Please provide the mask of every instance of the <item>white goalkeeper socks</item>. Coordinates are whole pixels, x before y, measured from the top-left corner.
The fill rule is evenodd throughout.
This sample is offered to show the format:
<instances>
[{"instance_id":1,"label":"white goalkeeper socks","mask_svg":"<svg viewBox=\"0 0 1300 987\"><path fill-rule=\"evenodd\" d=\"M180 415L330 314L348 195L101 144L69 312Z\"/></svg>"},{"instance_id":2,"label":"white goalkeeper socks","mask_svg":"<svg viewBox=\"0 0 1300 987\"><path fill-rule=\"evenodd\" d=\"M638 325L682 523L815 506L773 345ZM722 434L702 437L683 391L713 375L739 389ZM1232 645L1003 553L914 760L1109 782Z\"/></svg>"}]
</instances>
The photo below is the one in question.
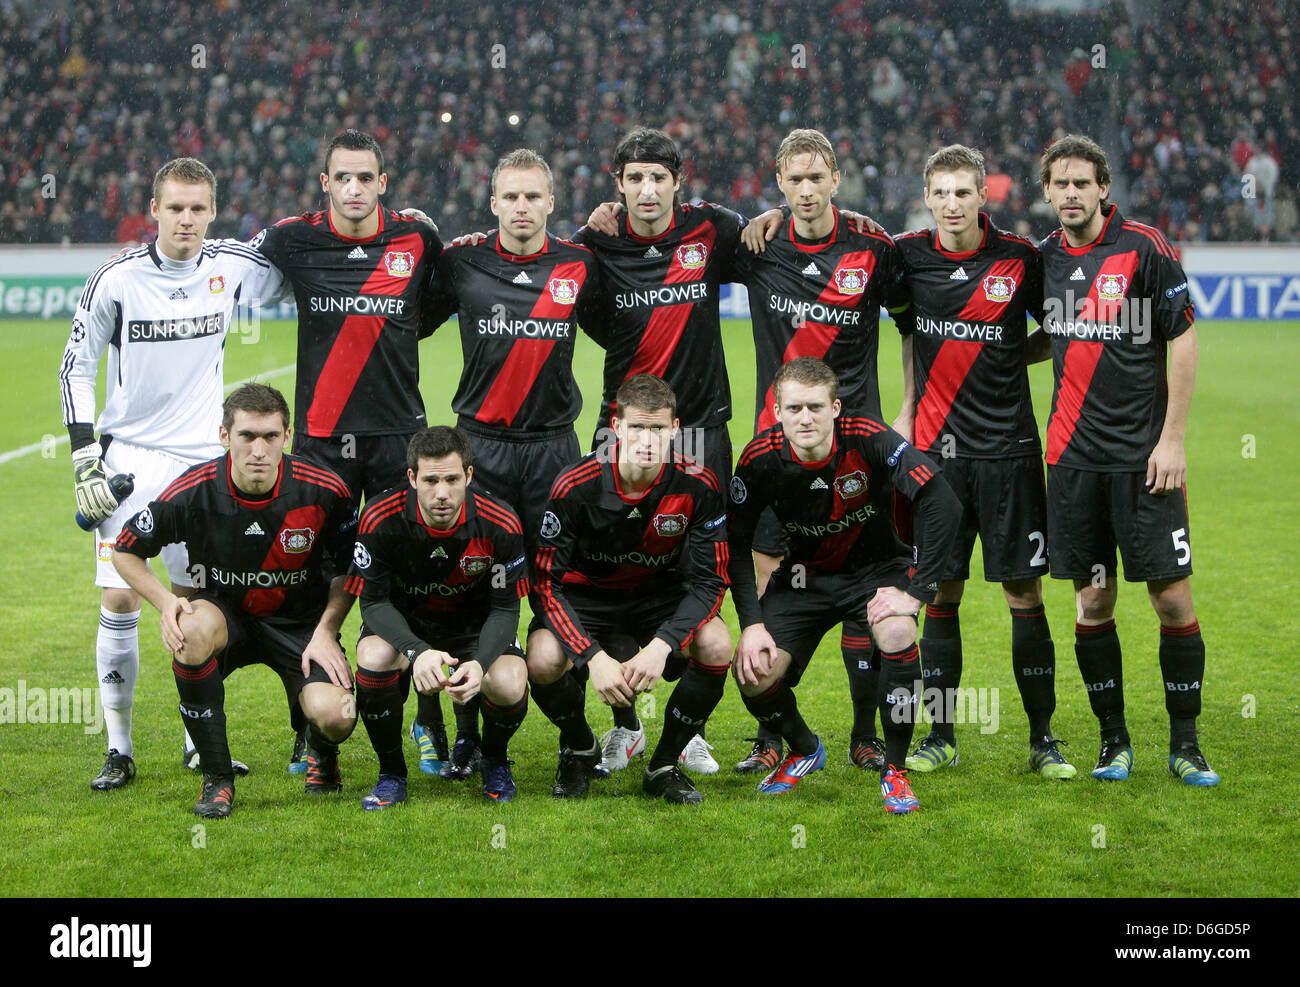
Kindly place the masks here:
<instances>
[{"instance_id":1,"label":"white goalkeeper socks","mask_svg":"<svg viewBox=\"0 0 1300 987\"><path fill-rule=\"evenodd\" d=\"M96 661L100 695L107 735L107 747L129 757L133 752L131 733L133 696L139 666L138 631L139 610L129 613L115 613L101 606L96 648Z\"/></svg>"}]
</instances>

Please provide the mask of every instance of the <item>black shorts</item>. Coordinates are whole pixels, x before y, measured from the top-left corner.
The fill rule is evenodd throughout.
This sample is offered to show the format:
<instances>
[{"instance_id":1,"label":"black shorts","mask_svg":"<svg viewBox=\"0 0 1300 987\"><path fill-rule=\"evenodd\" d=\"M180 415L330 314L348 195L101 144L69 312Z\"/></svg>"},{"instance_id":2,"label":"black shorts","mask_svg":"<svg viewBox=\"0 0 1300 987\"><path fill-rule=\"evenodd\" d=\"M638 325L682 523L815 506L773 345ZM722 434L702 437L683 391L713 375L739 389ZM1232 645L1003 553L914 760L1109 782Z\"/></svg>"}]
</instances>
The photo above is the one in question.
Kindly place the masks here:
<instances>
[{"instance_id":1,"label":"black shorts","mask_svg":"<svg viewBox=\"0 0 1300 987\"><path fill-rule=\"evenodd\" d=\"M536 546L551 487L559 473L578 462L582 457L575 431L570 427L544 432L528 432L490 427L461 417L458 425L469 435L473 451L473 487L485 491L512 508L520 519L526 546L530 559Z\"/></svg>"},{"instance_id":2,"label":"black shorts","mask_svg":"<svg viewBox=\"0 0 1300 987\"><path fill-rule=\"evenodd\" d=\"M290 694L297 695L305 684L317 682L332 684L327 671L314 661L310 666L310 674L304 678L301 671L302 655L317 628L315 622L254 616L206 591L198 591L190 600L205 600L218 608L225 619L228 645L218 654L218 667L224 679L237 669L256 664L266 665L278 674Z\"/></svg>"},{"instance_id":3,"label":"black shorts","mask_svg":"<svg viewBox=\"0 0 1300 987\"><path fill-rule=\"evenodd\" d=\"M890 586L906 591L910 585L907 561L901 558L864 571L832 574L808 573L803 581L793 577L790 567L784 564L775 572L761 600L764 624L778 647L791 655L791 664L785 681L792 687L797 685L824 635L837 624L844 623L844 634L861 639L870 637L870 628L866 613L867 605L878 588Z\"/></svg>"},{"instance_id":4,"label":"black shorts","mask_svg":"<svg viewBox=\"0 0 1300 987\"><path fill-rule=\"evenodd\" d=\"M1006 582L1046 576L1048 571L1046 498L1041 458L1026 456L999 460L949 458L937 457L933 460L962 505L963 513L957 540L941 571L942 581L965 581L970 577L969 565L976 537L982 542L985 580L992 582Z\"/></svg>"},{"instance_id":5,"label":"black shorts","mask_svg":"<svg viewBox=\"0 0 1300 987\"><path fill-rule=\"evenodd\" d=\"M685 586L678 593L649 598L643 596L631 597L624 591L604 592L565 587L566 598L576 612L586 635L617 660L626 661L653 639L661 626L673 616L686 592ZM529 634L546 626L539 609L529 624ZM635 644L635 648L629 648L629 641Z\"/></svg>"},{"instance_id":6,"label":"black shorts","mask_svg":"<svg viewBox=\"0 0 1300 987\"><path fill-rule=\"evenodd\" d=\"M1126 581L1151 581L1182 578L1192 575L1190 537L1185 487L1162 497L1147 492L1145 472L1102 473L1057 466L1048 466L1048 540L1051 547L1051 576L1060 579L1093 580L1103 569L1108 578L1116 575L1116 548L1122 554Z\"/></svg>"},{"instance_id":7,"label":"black shorts","mask_svg":"<svg viewBox=\"0 0 1300 987\"><path fill-rule=\"evenodd\" d=\"M479 632L408 618L408 624L413 632L436 649L444 651L461 662L473 659L478 650ZM517 640L504 648L502 653L522 657L524 653ZM358 636L358 643L367 637L377 634L363 621Z\"/></svg>"},{"instance_id":8,"label":"black shorts","mask_svg":"<svg viewBox=\"0 0 1300 987\"><path fill-rule=\"evenodd\" d=\"M339 475L347 485L359 508L363 494L366 501L388 489L405 482L407 450L412 433L358 436L314 437L301 433L294 436L293 453L322 465Z\"/></svg>"}]
</instances>

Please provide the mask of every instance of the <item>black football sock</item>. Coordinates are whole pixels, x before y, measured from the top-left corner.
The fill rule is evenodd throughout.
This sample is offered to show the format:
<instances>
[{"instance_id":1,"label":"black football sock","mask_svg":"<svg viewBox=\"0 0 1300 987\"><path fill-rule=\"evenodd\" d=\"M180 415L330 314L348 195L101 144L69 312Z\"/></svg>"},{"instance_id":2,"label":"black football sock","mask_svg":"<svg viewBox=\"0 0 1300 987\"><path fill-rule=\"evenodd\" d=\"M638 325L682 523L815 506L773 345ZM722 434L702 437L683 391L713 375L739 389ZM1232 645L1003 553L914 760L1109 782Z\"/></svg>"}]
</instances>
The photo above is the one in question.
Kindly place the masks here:
<instances>
[{"instance_id":1,"label":"black football sock","mask_svg":"<svg viewBox=\"0 0 1300 987\"><path fill-rule=\"evenodd\" d=\"M457 739L467 738L481 745L481 740L479 726L479 714L481 702L480 696L477 695L464 704L452 703L455 717ZM455 671L449 673L454 677Z\"/></svg>"},{"instance_id":2,"label":"black football sock","mask_svg":"<svg viewBox=\"0 0 1300 987\"><path fill-rule=\"evenodd\" d=\"M316 754L319 759L338 758L339 744L327 737L315 723L309 721L307 731L308 745Z\"/></svg>"},{"instance_id":3,"label":"black football sock","mask_svg":"<svg viewBox=\"0 0 1300 987\"><path fill-rule=\"evenodd\" d=\"M1030 745L1034 744L1051 735L1050 721L1055 709L1054 667L1055 651L1044 609L1041 605L1035 608L1010 608L1012 623L1012 653L1013 671L1029 723Z\"/></svg>"},{"instance_id":4,"label":"black football sock","mask_svg":"<svg viewBox=\"0 0 1300 987\"><path fill-rule=\"evenodd\" d=\"M650 771L675 764L686 745L700 729L724 695L728 666L704 666L691 659L669 698L661 738L652 755L649 766Z\"/></svg>"},{"instance_id":5,"label":"black football sock","mask_svg":"<svg viewBox=\"0 0 1300 987\"><path fill-rule=\"evenodd\" d=\"M378 672L358 666L355 673L357 711L364 724L379 763L379 773L407 777L407 768L401 745L402 711L400 672L396 670Z\"/></svg>"},{"instance_id":6,"label":"black football sock","mask_svg":"<svg viewBox=\"0 0 1300 987\"><path fill-rule=\"evenodd\" d=\"M868 738L876 736L875 723L878 700L879 672L879 660L871 638L848 635L841 632L841 651L849 682L849 688L853 712L853 725L850 738Z\"/></svg>"},{"instance_id":7,"label":"black football sock","mask_svg":"<svg viewBox=\"0 0 1300 987\"><path fill-rule=\"evenodd\" d=\"M486 698L482 697L483 728L482 737L482 752L483 756L501 760L507 759L508 743L524 721L528 706L528 691L526 687L524 694L518 702L511 704L496 705Z\"/></svg>"},{"instance_id":8,"label":"black football sock","mask_svg":"<svg viewBox=\"0 0 1300 987\"><path fill-rule=\"evenodd\" d=\"M299 698L299 691L301 687L301 682L294 680L289 676L284 676L282 681L289 710L290 725L295 734L301 733L306 725L306 717L302 710Z\"/></svg>"},{"instance_id":9,"label":"black football sock","mask_svg":"<svg viewBox=\"0 0 1300 987\"><path fill-rule=\"evenodd\" d=\"M614 725L634 732L641 729L641 724L634 706L622 707L611 707Z\"/></svg>"},{"instance_id":10,"label":"black football sock","mask_svg":"<svg viewBox=\"0 0 1300 987\"><path fill-rule=\"evenodd\" d=\"M779 747L783 744L783 739L781 735L763 723L759 723L756 732L756 739L773 747Z\"/></svg>"},{"instance_id":11,"label":"black football sock","mask_svg":"<svg viewBox=\"0 0 1300 987\"><path fill-rule=\"evenodd\" d=\"M886 767L904 768L913 735L916 706L914 691L919 679L919 653L916 644L901 652L880 652L881 675L879 707L886 750L885 755Z\"/></svg>"},{"instance_id":12,"label":"black football sock","mask_svg":"<svg viewBox=\"0 0 1300 987\"><path fill-rule=\"evenodd\" d=\"M548 684L531 683L531 690L533 701L549 720L559 728L561 746L576 751L588 751L596 746L595 738L585 718L585 692L570 672L566 672L558 681Z\"/></svg>"},{"instance_id":13,"label":"black football sock","mask_svg":"<svg viewBox=\"0 0 1300 987\"><path fill-rule=\"evenodd\" d=\"M1102 742L1113 741L1125 745L1131 743L1125 722L1122 671L1122 654L1114 620L1098 625L1076 624L1075 652L1093 713L1098 718Z\"/></svg>"},{"instance_id":14,"label":"black football sock","mask_svg":"<svg viewBox=\"0 0 1300 987\"><path fill-rule=\"evenodd\" d=\"M224 706L224 684L216 656L197 666L184 665L174 659L172 665L177 686L183 722L200 756L202 770L205 774L234 777L227 740Z\"/></svg>"},{"instance_id":15,"label":"black football sock","mask_svg":"<svg viewBox=\"0 0 1300 987\"><path fill-rule=\"evenodd\" d=\"M928 604L920 644L922 663L923 700L931 720L931 731L950 744L955 745L954 703L962 672L962 647L958 604Z\"/></svg>"},{"instance_id":16,"label":"black football sock","mask_svg":"<svg viewBox=\"0 0 1300 987\"><path fill-rule=\"evenodd\" d=\"M1205 666L1205 648L1198 621L1194 620L1186 626L1161 625L1159 659L1165 691L1166 708L1170 718L1170 750L1173 754L1182 746L1197 744L1196 720L1201 710L1201 687Z\"/></svg>"},{"instance_id":17,"label":"black football sock","mask_svg":"<svg viewBox=\"0 0 1300 987\"><path fill-rule=\"evenodd\" d=\"M761 726L765 725L784 739L791 752L801 755L813 754L817 748L817 740L799 713L794 693L782 678L764 693L756 696L742 695L744 704Z\"/></svg>"},{"instance_id":18,"label":"black football sock","mask_svg":"<svg viewBox=\"0 0 1300 987\"><path fill-rule=\"evenodd\" d=\"M417 705L415 722L428 729L441 728L445 733L445 724L443 712L441 705L441 692L426 694L417 692ZM410 676L409 669L405 677L409 681Z\"/></svg>"}]
</instances>

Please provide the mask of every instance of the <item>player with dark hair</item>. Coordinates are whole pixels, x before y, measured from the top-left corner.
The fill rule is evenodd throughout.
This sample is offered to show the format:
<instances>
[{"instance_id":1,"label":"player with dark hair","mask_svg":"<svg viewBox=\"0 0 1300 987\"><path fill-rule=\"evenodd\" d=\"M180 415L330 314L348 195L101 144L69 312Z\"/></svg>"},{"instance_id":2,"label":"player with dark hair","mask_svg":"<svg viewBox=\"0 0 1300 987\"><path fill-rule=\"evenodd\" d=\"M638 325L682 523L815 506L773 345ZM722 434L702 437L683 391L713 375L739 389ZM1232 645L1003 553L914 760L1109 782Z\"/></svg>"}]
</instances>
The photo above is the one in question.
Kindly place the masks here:
<instances>
[{"instance_id":1,"label":"player with dark hair","mask_svg":"<svg viewBox=\"0 0 1300 987\"><path fill-rule=\"evenodd\" d=\"M903 271L901 255L884 231L861 229L857 214L844 214L832 204L840 179L835 152L826 136L813 129L794 129L783 140L776 153L776 178L789 210L775 225L765 213L743 234L748 248L738 255L734 276L749 289L756 362L755 435L776 424L773 379L783 364L804 355L829 364L838 380L844 415L882 419L877 368L880 308L897 313L909 304L901 283ZM846 626L841 633L841 652L848 677L854 718L849 744L849 761L866 770L879 771L883 766L884 746L874 730L880 665L869 635ZM758 521L753 548L758 588L762 592L786 550L786 536L769 509ZM769 772L782 759L782 739L760 725L751 753L735 767L740 772Z\"/></svg>"},{"instance_id":2,"label":"player with dark hair","mask_svg":"<svg viewBox=\"0 0 1300 987\"><path fill-rule=\"evenodd\" d=\"M553 792L558 798L584 795L602 754L584 714L584 693L572 670L585 668L596 693L610 706L630 706L637 693L651 691L662 676L669 653L686 649L691 658L668 701L662 734L643 777L643 791L676 804L696 804L704 799L677 765L682 750L722 697L731 654L730 633L717 615L726 587L727 548L725 503L713 471L677 456L672 445L679 424L672 389L653 375L636 375L619 386L610 422L617 438L613 457L592 453L557 477L543 518L534 569L545 627L535 618L526 655L535 703L560 730L561 753ZM622 664L608 652L609 642L621 634L632 638L639 649ZM682 552L690 556L683 581Z\"/></svg>"},{"instance_id":3,"label":"player with dark hair","mask_svg":"<svg viewBox=\"0 0 1300 987\"><path fill-rule=\"evenodd\" d=\"M581 406L581 395L571 369L577 329L599 333L599 271L591 251L547 233L547 220L554 208L553 179L547 162L533 150L518 149L502 157L494 170L491 207L499 222L498 232L484 240L450 247L439 260L437 284L424 318L429 332L458 312L464 367L451 405L475 449L475 486L512 508L520 520L531 558L551 480L581 454L573 425ZM446 774L467 778L478 762L480 743L471 702L458 709L458 735Z\"/></svg>"},{"instance_id":4,"label":"player with dark hair","mask_svg":"<svg viewBox=\"0 0 1300 987\"><path fill-rule=\"evenodd\" d=\"M927 608L920 648L932 730L906 762L911 771L930 772L958 762L953 701L961 682L963 655L958 611L977 534L982 544L985 580L1001 583L1011 617L1013 671L1029 721L1030 767L1048 778L1069 779L1077 773L1062 755L1049 725L1055 706L1055 651L1043 606L1041 580L1047 569L1047 513L1039 440L1026 369L1027 313L1042 322L1042 257L1028 239L1000 230L980 208L987 198L983 155L971 148L952 144L931 154L924 169L924 198L934 218L935 228L895 237L906 265L905 284L913 306L897 323L903 339L904 400L893 428L931 457L963 504L961 532L952 557L944 562L940 590Z\"/></svg>"},{"instance_id":5,"label":"player with dark hair","mask_svg":"<svg viewBox=\"0 0 1300 987\"><path fill-rule=\"evenodd\" d=\"M778 423L746 445L732 481L729 526L732 593L742 631L735 658L735 672L746 706L758 721L783 737L789 753L759 785L759 792L776 795L791 790L804 776L825 766L825 748L800 716L793 691L826 630L844 621L860 636L870 635L881 657L880 711L885 744L881 783L886 811L905 814L919 807L902 768L913 729L913 680L917 677L916 614L937 590L940 568L954 541L960 515L959 504L930 461L888 427L867 417L841 417L835 374L823 361L800 356L778 370L773 387ZM789 540L788 551L759 600L753 567L745 551L761 513L770 505ZM908 573L912 555L894 533L891 516L893 489L912 500L924 523L913 574Z\"/></svg>"},{"instance_id":6,"label":"player with dark hair","mask_svg":"<svg viewBox=\"0 0 1300 987\"><path fill-rule=\"evenodd\" d=\"M406 799L406 764L401 749L401 710L413 679L420 693L432 694L445 689L459 705L481 693L483 717L481 772L485 797L508 802L516 793L507 752L508 741L522 723L527 709L527 670L517 639L520 600L528 585L522 528L512 510L470 486L475 475L470 441L462 430L440 426L416 433L408 448L408 483L373 500L362 515L347 589L360 597L364 623L357 649L358 709L379 759L379 781L361 802L366 810L385 809Z\"/></svg>"},{"instance_id":7,"label":"player with dark hair","mask_svg":"<svg viewBox=\"0 0 1300 987\"><path fill-rule=\"evenodd\" d=\"M258 234L250 243L281 270L293 287L298 309L297 379L294 404L299 428L293 451L338 473L360 501L405 482L405 455L410 436L427 424L417 376L420 317L443 246L434 228L426 222L380 205L387 183L383 153L373 136L347 129L326 143L319 185L328 198L328 208L286 219ZM436 771L446 759L446 738L436 695L421 702L411 733L421 750L421 770ZM300 733L290 769L295 770L304 740Z\"/></svg>"},{"instance_id":8,"label":"player with dark hair","mask_svg":"<svg viewBox=\"0 0 1300 987\"><path fill-rule=\"evenodd\" d=\"M290 414L282 394L262 384L245 384L225 400L220 436L228 454L188 470L125 525L114 547L113 562L127 583L160 610L162 641L172 654L181 714L199 752L204 784L194 813L211 819L229 816L234 800L233 770L227 744L223 681L233 670L251 664L268 664L296 694L308 722L307 793L337 792L342 786L337 747L355 727L351 670L338 640L339 629L352 603L343 583L356 513L348 489L334 473L282 452L290 437ZM158 580L146 562L167 544L186 541L199 588L189 599L170 593Z\"/></svg>"},{"instance_id":9,"label":"player with dark hair","mask_svg":"<svg viewBox=\"0 0 1300 987\"><path fill-rule=\"evenodd\" d=\"M273 303L283 290L280 274L271 263L237 240L205 240L206 230L216 215L217 182L209 167L194 158L178 158L166 162L155 175L150 210L160 226L157 241L114 256L90 277L80 297L58 373L63 416L71 442L78 510L85 523L96 528L96 584L102 588L95 662L110 748L102 770L90 785L100 791L125 786L135 775L131 726L135 684L139 669L138 623L141 600L111 565L112 546L124 524L188 467L217 455L225 343L240 308ZM192 590L185 545L169 545L162 551L173 593L183 595ZM106 403L95 422L95 379L100 358L106 354ZM116 474L133 474L135 488L120 503L108 480ZM183 748L186 765L198 764L188 738Z\"/></svg>"},{"instance_id":10,"label":"player with dark hair","mask_svg":"<svg viewBox=\"0 0 1300 987\"><path fill-rule=\"evenodd\" d=\"M1200 711L1206 653L1190 592L1191 554L1185 484L1184 436L1197 365L1198 348L1187 278L1172 248L1158 230L1125 219L1108 200L1110 176L1105 152L1090 138L1070 134L1047 147L1039 165L1044 194L1062 223L1043 243L1046 321L1053 363L1054 391L1047 436L1049 542L1051 576L1074 581L1078 615L1075 650L1092 708L1100 723L1101 750L1093 778L1123 781L1132 769L1133 753L1124 715L1122 655L1113 617L1118 593L1116 547L1122 553L1126 580L1143 581L1161 625L1159 658L1170 725L1169 768L1185 785L1210 786L1220 781L1200 751L1195 723Z\"/></svg>"}]
</instances>

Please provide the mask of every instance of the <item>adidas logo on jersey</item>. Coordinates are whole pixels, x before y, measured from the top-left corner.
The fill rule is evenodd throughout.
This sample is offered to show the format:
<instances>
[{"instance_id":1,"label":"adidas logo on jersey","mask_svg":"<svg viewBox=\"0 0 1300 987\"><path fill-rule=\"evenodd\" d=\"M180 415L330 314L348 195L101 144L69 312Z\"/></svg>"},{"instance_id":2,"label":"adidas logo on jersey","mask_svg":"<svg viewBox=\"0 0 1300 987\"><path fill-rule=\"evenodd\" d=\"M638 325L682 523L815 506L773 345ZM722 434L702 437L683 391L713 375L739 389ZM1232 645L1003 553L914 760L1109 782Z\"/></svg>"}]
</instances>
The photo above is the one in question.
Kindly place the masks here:
<instances>
[{"instance_id":1,"label":"adidas logo on jersey","mask_svg":"<svg viewBox=\"0 0 1300 987\"><path fill-rule=\"evenodd\" d=\"M533 283L525 271L520 271L518 275L513 280L514 284L528 285Z\"/></svg>"},{"instance_id":2,"label":"adidas logo on jersey","mask_svg":"<svg viewBox=\"0 0 1300 987\"><path fill-rule=\"evenodd\" d=\"M821 272L813 262L808 263L810 264L801 272L807 276L819 276Z\"/></svg>"},{"instance_id":3,"label":"adidas logo on jersey","mask_svg":"<svg viewBox=\"0 0 1300 987\"><path fill-rule=\"evenodd\" d=\"M642 516L640 513L638 508L634 507L628 516L628 519L637 518L641 518Z\"/></svg>"},{"instance_id":4,"label":"adidas logo on jersey","mask_svg":"<svg viewBox=\"0 0 1300 987\"><path fill-rule=\"evenodd\" d=\"M809 490L816 490L820 489L823 490L828 489L828 486L822 477L816 477L810 485Z\"/></svg>"},{"instance_id":5,"label":"adidas logo on jersey","mask_svg":"<svg viewBox=\"0 0 1300 987\"><path fill-rule=\"evenodd\" d=\"M1069 280L1072 281L1079 281L1086 280L1086 277L1080 266L1070 275Z\"/></svg>"},{"instance_id":6,"label":"adidas logo on jersey","mask_svg":"<svg viewBox=\"0 0 1300 987\"><path fill-rule=\"evenodd\" d=\"M964 267L960 267L950 274L949 279L956 281L964 281L969 280L969 275L964 271Z\"/></svg>"},{"instance_id":7,"label":"adidas logo on jersey","mask_svg":"<svg viewBox=\"0 0 1300 987\"><path fill-rule=\"evenodd\" d=\"M643 255L644 258L658 258L662 256L661 252L658 251L655 246L651 245Z\"/></svg>"},{"instance_id":8,"label":"adidas logo on jersey","mask_svg":"<svg viewBox=\"0 0 1300 987\"><path fill-rule=\"evenodd\" d=\"M255 521L247 527L244 533L246 535L264 535L265 533L258 522Z\"/></svg>"},{"instance_id":9,"label":"adidas logo on jersey","mask_svg":"<svg viewBox=\"0 0 1300 987\"><path fill-rule=\"evenodd\" d=\"M444 549L440 545L431 553L430 558L447 558L447 555Z\"/></svg>"},{"instance_id":10,"label":"adidas logo on jersey","mask_svg":"<svg viewBox=\"0 0 1300 987\"><path fill-rule=\"evenodd\" d=\"M362 260L366 259L366 254L363 248L357 246L347 255L347 259L358 259Z\"/></svg>"},{"instance_id":11,"label":"adidas logo on jersey","mask_svg":"<svg viewBox=\"0 0 1300 987\"><path fill-rule=\"evenodd\" d=\"M169 295L169 300L184 300L188 299L188 296L182 288L178 288Z\"/></svg>"}]
</instances>

